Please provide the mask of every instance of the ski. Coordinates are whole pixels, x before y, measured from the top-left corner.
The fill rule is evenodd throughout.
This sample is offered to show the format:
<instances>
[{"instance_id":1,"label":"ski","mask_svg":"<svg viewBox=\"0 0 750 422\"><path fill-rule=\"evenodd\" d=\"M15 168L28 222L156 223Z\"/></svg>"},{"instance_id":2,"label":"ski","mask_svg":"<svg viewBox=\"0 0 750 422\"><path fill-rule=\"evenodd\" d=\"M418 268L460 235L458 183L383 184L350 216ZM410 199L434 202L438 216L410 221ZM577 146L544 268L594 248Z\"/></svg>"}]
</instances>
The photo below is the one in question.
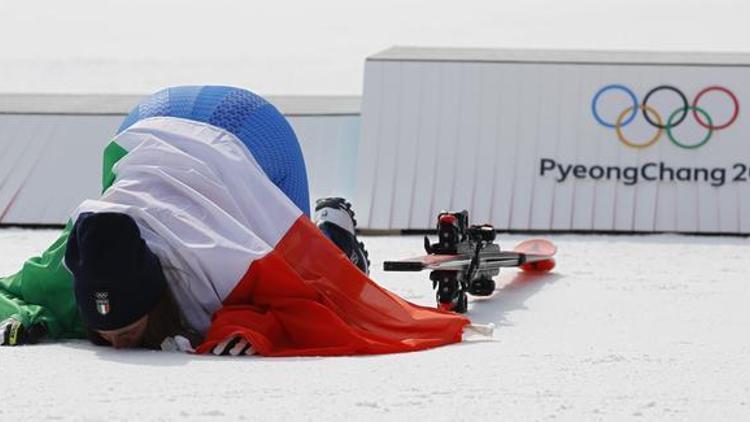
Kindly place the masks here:
<instances>
[{"instance_id":1,"label":"ski","mask_svg":"<svg viewBox=\"0 0 750 422\"><path fill-rule=\"evenodd\" d=\"M435 289L439 308L456 312L466 312L468 302L467 294L478 296L489 296L495 289L494 276L498 275L501 267L520 267L523 271L536 272L548 272L555 266L554 256L557 250L554 244L544 239L530 239L522 242L510 251L501 250L495 242L496 232L490 224L469 226L468 212L464 210L459 212L442 212L438 217L437 228L438 242L432 244L427 236L424 240L425 255L400 260L384 262L384 270L414 272L430 270L430 278Z\"/></svg>"},{"instance_id":2,"label":"ski","mask_svg":"<svg viewBox=\"0 0 750 422\"><path fill-rule=\"evenodd\" d=\"M457 254L453 255L441 254L429 254L421 256L402 260L384 262L384 271L409 271L416 272L426 270L467 270L473 258L471 254ZM534 270L532 266L525 265L546 261L553 261L552 254L541 254L524 252L514 248L512 251L496 251L480 252L479 261L480 268L522 267L524 269ZM550 242L540 239L534 239L538 241Z\"/></svg>"}]
</instances>

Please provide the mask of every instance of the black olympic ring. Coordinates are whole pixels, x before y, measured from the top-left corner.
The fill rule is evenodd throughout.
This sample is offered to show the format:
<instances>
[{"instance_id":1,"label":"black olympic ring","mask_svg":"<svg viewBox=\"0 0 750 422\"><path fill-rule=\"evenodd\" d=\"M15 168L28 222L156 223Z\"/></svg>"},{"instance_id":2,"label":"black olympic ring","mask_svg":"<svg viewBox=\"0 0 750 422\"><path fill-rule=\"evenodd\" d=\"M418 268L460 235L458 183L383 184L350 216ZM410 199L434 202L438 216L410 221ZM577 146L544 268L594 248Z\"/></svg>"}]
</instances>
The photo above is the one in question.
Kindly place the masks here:
<instances>
[{"instance_id":1,"label":"black olympic ring","mask_svg":"<svg viewBox=\"0 0 750 422\"><path fill-rule=\"evenodd\" d=\"M642 114L648 123L654 127L661 129L670 129L682 123L685 118L687 117L689 108L689 103L684 93L676 87L669 85L660 85L650 90L645 96L641 105ZM654 122L647 112L648 100L653 94L661 90L667 90L676 93L680 98L683 104L680 117L673 122L670 119L666 124L661 124Z\"/></svg>"}]
</instances>

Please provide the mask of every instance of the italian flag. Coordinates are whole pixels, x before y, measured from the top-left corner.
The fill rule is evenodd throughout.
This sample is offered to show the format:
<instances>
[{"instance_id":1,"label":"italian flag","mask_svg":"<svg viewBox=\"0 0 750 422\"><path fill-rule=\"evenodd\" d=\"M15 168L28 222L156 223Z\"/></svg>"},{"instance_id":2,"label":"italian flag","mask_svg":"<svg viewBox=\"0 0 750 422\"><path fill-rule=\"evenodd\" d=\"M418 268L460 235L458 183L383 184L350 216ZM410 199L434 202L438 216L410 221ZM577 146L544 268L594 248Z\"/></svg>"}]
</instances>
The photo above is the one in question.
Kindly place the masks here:
<instances>
[{"instance_id":1,"label":"italian flag","mask_svg":"<svg viewBox=\"0 0 750 422\"><path fill-rule=\"evenodd\" d=\"M169 286L188 323L205 335L205 341L196 350L206 354L217 344L231 337L239 336L248 340L259 354L267 356L346 355L404 352L423 349L461 341L462 333L469 320L462 316L412 304L379 286L356 268L266 176L244 144L229 132L207 124L172 117L155 117L140 121L116 137L106 149L104 159L104 192L99 199L86 201L74 212L71 222L82 212L123 212L135 218L144 239L161 260ZM69 278L56 283L70 288Z\"/></svg>"}]
</instances>

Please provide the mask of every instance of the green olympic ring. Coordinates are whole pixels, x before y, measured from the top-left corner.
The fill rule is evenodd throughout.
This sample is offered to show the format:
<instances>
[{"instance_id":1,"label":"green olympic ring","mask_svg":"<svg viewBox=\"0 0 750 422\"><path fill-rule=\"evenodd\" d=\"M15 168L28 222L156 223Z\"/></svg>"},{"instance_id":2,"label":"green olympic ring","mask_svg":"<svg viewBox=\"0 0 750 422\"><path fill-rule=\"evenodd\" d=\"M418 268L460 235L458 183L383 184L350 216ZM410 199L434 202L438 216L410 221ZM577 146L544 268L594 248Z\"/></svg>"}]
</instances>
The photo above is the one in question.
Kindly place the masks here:
<instances>
[{"instance_id":1,"label":"green olympic ring","mask_svg":"<svg viewBox=\"0 0 750 422\"><path fill-rule=\"evenodd\" d=\"M714 131L712 119L706 111L699 107L692 105L683 108L679 108L670 115L667 121L666 130L668 137L673 144L684 149L695 149L701 147L709 141ZM680 113L686 114L688 110L693 110L694 112L699 113L707 120L708 124L703 127L707 127L708 131L706 135L699 143L691 145L684 144L676 139L672 132L673 127L672 123L676 116Z\"/></svg>"}]
</instances>

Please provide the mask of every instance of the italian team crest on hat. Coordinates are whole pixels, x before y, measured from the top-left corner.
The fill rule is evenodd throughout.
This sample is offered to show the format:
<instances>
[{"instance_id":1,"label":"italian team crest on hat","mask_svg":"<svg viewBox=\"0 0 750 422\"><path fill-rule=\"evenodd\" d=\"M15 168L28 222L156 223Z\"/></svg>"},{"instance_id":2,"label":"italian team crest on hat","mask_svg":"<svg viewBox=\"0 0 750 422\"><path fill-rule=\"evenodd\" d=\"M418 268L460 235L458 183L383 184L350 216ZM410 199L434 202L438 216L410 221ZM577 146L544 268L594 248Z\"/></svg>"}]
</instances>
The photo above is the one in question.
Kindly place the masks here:
<instances>
[{"instance_id":1,"label":"italian team crest on hat","mask_svg":"<svg viewBox=\"0 0 750 422\"><path fill-rule=\"evenodd\" d=\"M96 308L98 313L104 316L110 313L110 305L108 296L108 292L95 292Z\"/></svg>"}]
</instances>

